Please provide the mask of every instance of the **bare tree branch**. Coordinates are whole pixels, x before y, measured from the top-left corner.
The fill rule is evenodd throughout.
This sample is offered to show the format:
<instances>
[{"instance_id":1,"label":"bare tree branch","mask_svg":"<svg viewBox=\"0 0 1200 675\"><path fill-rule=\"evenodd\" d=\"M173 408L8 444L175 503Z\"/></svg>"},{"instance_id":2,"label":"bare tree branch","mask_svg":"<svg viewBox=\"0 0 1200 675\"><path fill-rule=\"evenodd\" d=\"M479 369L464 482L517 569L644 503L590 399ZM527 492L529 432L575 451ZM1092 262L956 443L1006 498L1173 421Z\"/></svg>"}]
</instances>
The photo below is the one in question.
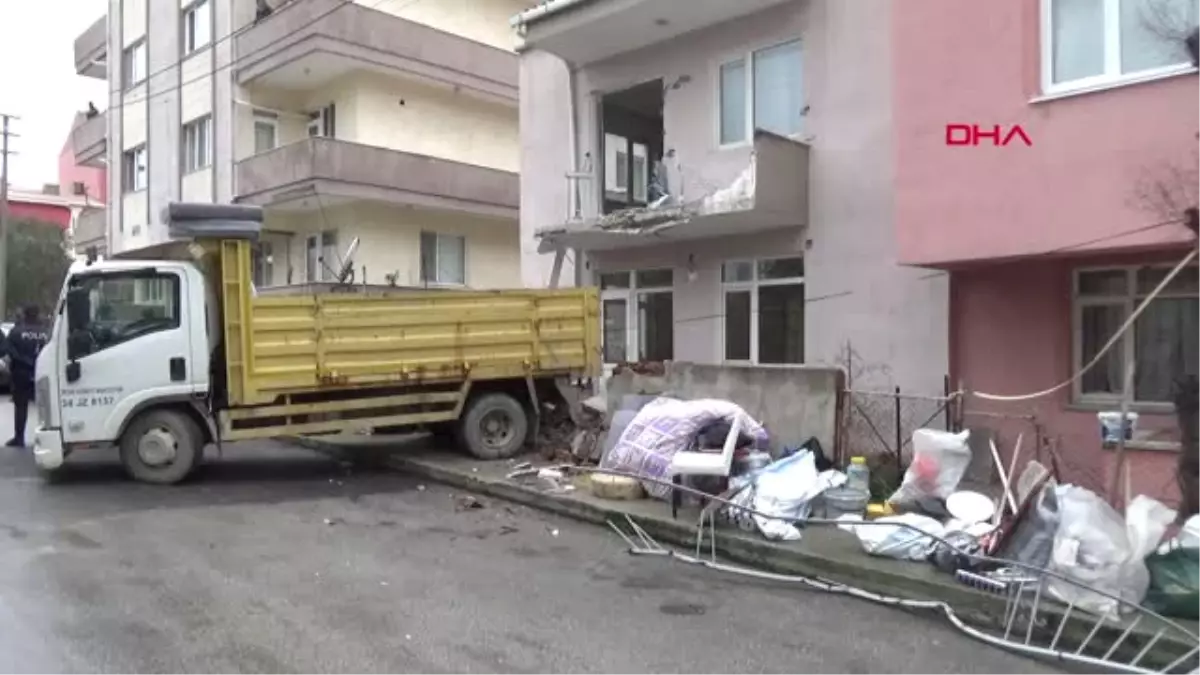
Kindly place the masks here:
<instances>
[{"instance_id":1,"label":"bare tree branch","mask_svg":"<svg viewBox=\"0 0 1200 675\"><path fill-rule=\"evenodd\" d=\"M1194 0L1143 0L1142 6L1138 12L1142 28L1166 41L1186 45L1196 31L1197 24L1200 19L1193 10L1195 6Z\"/></svg>"}]
</instances>

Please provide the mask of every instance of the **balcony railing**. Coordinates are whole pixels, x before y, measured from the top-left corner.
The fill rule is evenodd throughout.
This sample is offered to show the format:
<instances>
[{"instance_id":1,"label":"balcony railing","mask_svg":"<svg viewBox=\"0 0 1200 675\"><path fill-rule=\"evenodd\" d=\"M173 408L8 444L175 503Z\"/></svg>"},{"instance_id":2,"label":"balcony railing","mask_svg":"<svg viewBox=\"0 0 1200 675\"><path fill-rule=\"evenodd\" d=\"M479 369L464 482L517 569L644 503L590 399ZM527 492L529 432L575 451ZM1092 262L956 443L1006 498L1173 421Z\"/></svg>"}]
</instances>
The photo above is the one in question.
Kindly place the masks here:
<instances>
[{"instance_id":1,"label":"balcony railing","mask_svg":"<svg viewBox=\"0 0 1200 675\"><path fill-rule=\"evenodd\" d=\"M235 45L238 66L235 74L239 84L245 85L262 79L268 83L272 72L302 59L358 60L363 66L377 69L381 66L454 85L464 89L515 102L517 97L518 79L517 57L513 53L345 0L292 0L260 23L237 37Z\"/></svg>"},{"instance_id":2,"label":"balcony railing","mask_svg":"<svg viewBox=\"0 0 1200 675\"><path fill-rule=\"evenodd\" d=\"M94 246L100 251L105 250L106 240L106 210L101 208L85 208L77 218L73 234L74 249L77 254L84 254L89 247Z\"/></svg>"},{"instance_id":3,"label":"balcony railing","mask_svg":"<svg viewBox=\"0 0 1200 675\"><path fill-rule=\"evenodd\" d=\"M396 150L320 137L304 140L253 156L238 163L236 171L238 201L267 205L321 194L474 212L484 215L515 217L519 204L519 181L516 173Z\"/></svg>"},{"instance_id":4,"label":"balcony railing","mask_svg":"<svg viewBox=\"0 0 1200 675\"><path fill-rule=\"evenodd\" d=\"M101 167L105 166L107 130L106 113L100 113L90 118L86 118L72 130L71 141L76 163L81 165Z\"/></svg>"},{"instance_id":5,"label":"balcony railing","mask_svg":"<svg viewBox=\"0 0 1200 675\"><path fill-rule=\"evenodd\" d=\"M79 75L105 79L107 75L107 16L102 16L74 40L74 52L76 71Z\"/></svg>"}]
</instances>

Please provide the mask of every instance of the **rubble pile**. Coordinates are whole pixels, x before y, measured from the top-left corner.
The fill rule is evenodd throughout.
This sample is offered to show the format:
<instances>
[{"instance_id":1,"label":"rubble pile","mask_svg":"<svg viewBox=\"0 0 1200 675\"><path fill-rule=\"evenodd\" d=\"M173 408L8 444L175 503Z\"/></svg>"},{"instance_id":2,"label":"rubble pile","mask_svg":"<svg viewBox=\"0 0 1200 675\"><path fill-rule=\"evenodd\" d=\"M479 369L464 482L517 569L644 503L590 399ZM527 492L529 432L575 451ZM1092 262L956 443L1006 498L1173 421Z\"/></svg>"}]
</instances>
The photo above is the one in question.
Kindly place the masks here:
<instances>
[{"instance_id":1,"label":"rubble pile","mask_svg":"<svg viewBox=\"0 0 1200 675\"><path fill-rule=\"evenodd\" d=\"M593 459L604 424L604 412L584 405L575 415L573 420L569 406L546 404L543 408L538 431L534 446L538 454L547 461L558 463L571 463L578 464L588 461L598 461L598 457Z\"/></svg>"},{"instance_id":2,"label":"rubble pile","mask_svg":"<svg viewBox=\"0 0 1200 675\"><path fill-rule=\"evenodd\" d=\"M666 363L662 361L641 361L637 362L622 362L614 367L613 373L615 376L628 371L639 375L654 376L665 376L666 372Z\"/></svg>"}]
</instances>

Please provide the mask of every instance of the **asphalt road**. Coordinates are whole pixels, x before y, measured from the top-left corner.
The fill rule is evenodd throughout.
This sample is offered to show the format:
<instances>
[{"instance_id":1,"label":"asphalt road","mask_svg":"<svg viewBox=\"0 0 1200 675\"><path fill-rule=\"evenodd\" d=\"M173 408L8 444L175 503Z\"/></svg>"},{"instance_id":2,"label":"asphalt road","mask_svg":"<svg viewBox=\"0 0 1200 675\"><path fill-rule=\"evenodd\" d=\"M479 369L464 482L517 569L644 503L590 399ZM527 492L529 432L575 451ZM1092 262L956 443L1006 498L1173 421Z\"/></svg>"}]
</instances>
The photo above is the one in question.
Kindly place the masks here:
<instances>
[{"instance_id":1,"label":"asphalt road","mask_svg":"<svg viewBox=\"0 0 1200 675\"><path fill-rule=\"evenodd\" d=\"M1046 667L973 641L934 619L811 591L753 583L662 560L630 557L612 533L485 498L481 509L462 509L462 494L397 473L356 473L329 460L281 445L266 443L232 449L189 484L165 488L127 482L111 454L76 459L63 484L43 485L27 452L0 447L0 670L27 672L660 672L1046 672ZM7 400L0 408L0 430L7 439L12 418Z\"/></svg>"}]
</instances>

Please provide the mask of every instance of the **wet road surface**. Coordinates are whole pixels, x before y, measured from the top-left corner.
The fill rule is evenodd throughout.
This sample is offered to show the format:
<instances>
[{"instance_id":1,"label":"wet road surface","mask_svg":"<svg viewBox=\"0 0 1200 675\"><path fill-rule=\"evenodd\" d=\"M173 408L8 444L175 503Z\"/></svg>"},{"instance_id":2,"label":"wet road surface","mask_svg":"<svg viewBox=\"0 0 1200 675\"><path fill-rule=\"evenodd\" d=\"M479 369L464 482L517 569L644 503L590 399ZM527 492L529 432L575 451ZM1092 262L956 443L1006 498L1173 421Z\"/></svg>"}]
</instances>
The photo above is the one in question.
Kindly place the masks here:
<instances>
[{"instance_id":1,"label":"wet road surface","mask_svg":"<svg viewBox=\"0 0 1200 675\"><path fill-rule=\"evenodd\" d=\"M1040 672L1047 667L972 641L937 620L811 591L753 583L662 560L630 557L613 533L482 497L483 509L464 509L455 491L393 472L353 472L330 460L283 445L260 443L233 448L188 484L167 488L125 481L112 452L74 463L65 482L43 485L27 452L0 447L0 670L31 672L409 672ZM11 428L9 409L0 405L0 432Z\"/></svg>"}]
</instances>

